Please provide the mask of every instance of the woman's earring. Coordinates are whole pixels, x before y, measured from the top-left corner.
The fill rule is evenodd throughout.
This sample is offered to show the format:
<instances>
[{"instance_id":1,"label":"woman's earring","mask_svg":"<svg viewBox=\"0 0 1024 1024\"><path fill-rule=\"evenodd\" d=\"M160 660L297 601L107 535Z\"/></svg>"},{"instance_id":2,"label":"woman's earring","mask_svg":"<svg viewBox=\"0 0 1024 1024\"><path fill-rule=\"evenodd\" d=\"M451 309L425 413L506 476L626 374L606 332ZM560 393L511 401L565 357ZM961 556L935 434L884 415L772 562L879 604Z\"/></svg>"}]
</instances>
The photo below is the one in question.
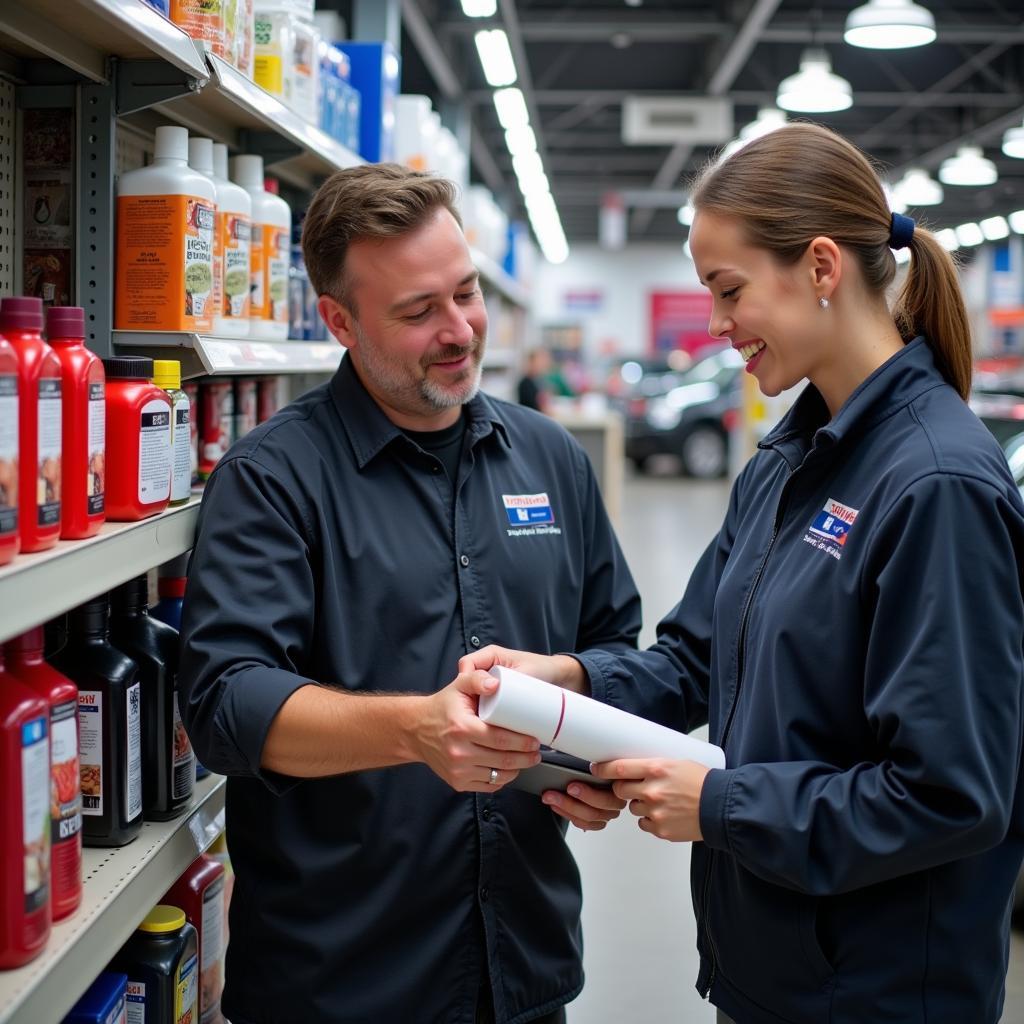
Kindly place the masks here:
<instances>
[{"instance_id":1,"label":"woman's earring","mask_svg":"<svg viewBox=\"0 0 1024 1024\"><path fill-rule=\"evenodd\" d=\"M821 296L818 300L818 304L823 310L827 310L830 304L828 298Z\"/></svg>"}]
</instances>

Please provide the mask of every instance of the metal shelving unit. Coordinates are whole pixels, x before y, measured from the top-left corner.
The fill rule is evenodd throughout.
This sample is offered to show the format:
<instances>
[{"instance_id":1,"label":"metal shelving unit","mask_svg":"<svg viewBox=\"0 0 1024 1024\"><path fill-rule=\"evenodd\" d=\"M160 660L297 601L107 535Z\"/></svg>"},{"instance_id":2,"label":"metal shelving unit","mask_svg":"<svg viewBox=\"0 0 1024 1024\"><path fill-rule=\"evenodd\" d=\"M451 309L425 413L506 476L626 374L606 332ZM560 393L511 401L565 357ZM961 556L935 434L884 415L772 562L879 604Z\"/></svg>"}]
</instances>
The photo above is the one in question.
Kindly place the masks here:
<instances>
[{"instance_id":1,"label":"metal shelving unit","mask_svg":"<svg viewBox=\"0 0 1024 1024\"><path fill-rule=\"evenodd\" d=\"M116 331L113 337L115 349L126 352L144 352L154 358L174 359L180 362L183 379L206 375L241 374L283 374L332 373L339 365L344 349L336 342L307 342L301 341L267 342L255 340L215 338L185 333L133 332Z\"/></svg>"},{"instance_id":2,"label":"metal shelving unit","mask_svg":"<svg viewBox=\"0 0 1024 1024\"><path fill-rule=\"evenodd\" d=\"M63 541L47 551L19 556L0 570L0 643L146 571L153 566L169 560L190 549L193 542L200 500L198 493L188 503L142 521L129 523L106 523L96 536L85 540Z\"/></svg>"},{"instance_id":3,"label":"metal shelving unit","mask_svg":"<svg viewBox=\"0 0 1024 1024\"><path fill-rule=\"evenodd\" d=\"M484 281L492 286L508 300L515 305L525 309L529 306L529 296L526 290L513 278L509 275L493 260L478 250L471 247L470 252L472 258Z\"/></svg>"},{"instance_id":4,"label":"metal shelving unit","mask_svg":"<svg viewBox=\"0 0 1024 1024\"><path fill-rule=\"evenodd\" d=\"M44 1024L62 1019L170 885L223 830L225 778L213 774L198 782L191 807L182 817L169 822L145 822L139 837L125 847L83 850L83 902L71 917L54 925L48 945L40 956L18 970L0 972L0 1024Z\"/></svg>"}]
</instances>

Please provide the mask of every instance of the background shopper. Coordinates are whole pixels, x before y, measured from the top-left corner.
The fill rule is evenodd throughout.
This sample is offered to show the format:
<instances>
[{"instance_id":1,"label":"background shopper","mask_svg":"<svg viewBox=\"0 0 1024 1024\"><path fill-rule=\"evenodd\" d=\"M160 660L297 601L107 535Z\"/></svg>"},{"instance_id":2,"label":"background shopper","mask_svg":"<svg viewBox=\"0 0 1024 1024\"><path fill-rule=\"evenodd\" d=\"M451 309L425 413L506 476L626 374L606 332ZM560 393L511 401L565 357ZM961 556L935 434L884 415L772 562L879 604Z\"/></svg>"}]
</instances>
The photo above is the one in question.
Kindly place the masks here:
<instances>
[{"instance_id":1,"label":"background shopper","mask_svg":"<svg viewBox=\"0 0 1024 1024\"><path fill-rule=\"evenodd\" d=\"M462 661L463 671L500 661L686 731L709 721L711 740L726 748L725 770L662 760L615 761L598 767L649 833L668 840L693 841L692 882L701 965L697 988L740 1024L861 1024L866 1021L997 1023L1003 1004L1012 893L1023 853L1021 791L1024 508L999 446L965 405L972 371L968 325L952 262L932 235L890 211L879 181L865 156L839 136L813 125L791 125L766 135L705 172L693 188L694 220L690 243L699 274L713 294L712 334L732 340L765 395L776 395L807 377L810 384L737 479L722 530L699 562L681 602L659 626L658 642L647 651L545 658L509 651L483 651ZM912 253L906 280L891 313L885 295L895 276L894 247Z\"/></svg>"},{"instance_id":2,"label":"background shopper","mask_svg":"<svg viewBox=\"0 0 1024 1024\"><path fill-rule=\"evenodd\" d=\"M578 444L548 418L477 393L487 317L448 182L388 164L339 171L320 189L304 221L303 252L329 330L349 351L337 374L248 435L220 462L206 487L183 621L182 714L202 763L228 776L227 837L236 877L223 1009L235 1024L263 1022L556 1021L582 986L579 876L557 818L535 796L502 788L539 757L535 741L484 725L476 716L477 697L495 682L472 670L449 682L460 655L496 640L550 651L595 646L623 652L634 647L640 621L639 600L604 510L591 467ZM596 790L569 807L580 827L600 828L625 804Z\"/></svg>"}]
</instances>

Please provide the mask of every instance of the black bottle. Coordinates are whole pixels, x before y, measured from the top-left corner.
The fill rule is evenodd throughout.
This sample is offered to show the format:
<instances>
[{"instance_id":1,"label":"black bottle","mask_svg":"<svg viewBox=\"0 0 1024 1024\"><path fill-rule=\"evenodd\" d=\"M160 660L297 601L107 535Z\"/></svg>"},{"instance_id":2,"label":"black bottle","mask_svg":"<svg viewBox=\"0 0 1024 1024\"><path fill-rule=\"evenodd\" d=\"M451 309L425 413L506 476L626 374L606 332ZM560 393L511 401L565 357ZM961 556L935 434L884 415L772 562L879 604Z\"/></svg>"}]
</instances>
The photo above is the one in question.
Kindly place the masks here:
<instances>
[{"instance_id":1,"label":"black bottle","mask_svg":"<svg viewBox=\"0 0 1024 1024\"><path fill-rule=\"evenodd\" d=\"M104 594L69 612L66 645L50 660L79 687L79 754L82 785L83 845L90 847L123 846L137 837L142 825L141 690L136 663L109 643L109 599Z\"/></svg>"},{"instance_id":2,"label":"black bottle","mask_svg":"<svg viewBox=\"0 0 1024 1024\"><path fill-rule=\"evenodd\" d=\"M167 820L177 816L190 805L195 783L195 764L192 748L178 711L177 687L179 636L175 629L149 615L147 577L143 574L115 589L111 594L112 611L111 634L113 642L138 664L142 691L143 809L146 820Z\"/></svg>"}]
</instances>

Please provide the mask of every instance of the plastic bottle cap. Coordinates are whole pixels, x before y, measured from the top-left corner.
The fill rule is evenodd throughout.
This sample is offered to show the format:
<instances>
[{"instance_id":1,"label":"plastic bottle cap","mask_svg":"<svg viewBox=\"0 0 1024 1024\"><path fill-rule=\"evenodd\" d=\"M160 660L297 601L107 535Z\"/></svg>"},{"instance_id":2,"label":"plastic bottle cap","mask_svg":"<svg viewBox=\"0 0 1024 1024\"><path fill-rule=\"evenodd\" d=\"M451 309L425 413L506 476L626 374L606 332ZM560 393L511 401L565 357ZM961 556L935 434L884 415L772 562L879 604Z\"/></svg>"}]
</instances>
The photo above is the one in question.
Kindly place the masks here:
<instances>
[{"instance_id":1,"label":"plastic bottle cap","mask_svg":"<svg viewBox=\"0 0 1024 1024\"><path fill-rule=\"evenodd\" d=\"M233 158L231 162L232 180L246 188L252 188L263 189L263 157L256 155L241 155Z\"/></svg>"},{"instance_id":2,"label":"plastic bottle cap","mask_svg":"<svg viewBox=\"0 0 1024 1024\"><path fill-rule=\"evenodd\" d=\"M164 390L179 389L181 385L180 362L176 360L153 360L153 383Z\"/></svg>"},{"instance_id":3,"label":"plastic bottle cap","mask_svg":"<svg viewBox=\"0 0 1024 1024\"><path fill-rule=\"evenodd\" d=\"M161 126L156 129L154 155L154 159L168 159L179 160L187 164L189 154L188 133L186 128L174 126Z\"/></svg>"},{"instance_id":4,"label":"plastic bottle cap","mask_svg":"<svg viewBox=\"0 0 1024 1024\"><path fill-rule=\"evenodd\" d=\"M139 930L151 933L166 933L175 931L183 928L186 922L186 914L179 908L167 905L157 904L148 914L139 926Z\"/></svg>"},{"instance_id":5,"label":"plastic bottle cap","mask_svg":"<svg viewBox=\"0 0 1024 1024\"><path fill-rule=\"evenodd\" d=\"M193 137L188 140L188 158L189 166L195 171L208 175L213 175L214 171L213 148L213 143L211 139L198 137Z\"/></svg>"},{"instance_id":6,"label":"plastic bottle cap","mask_svg":"<svg viewBox=\"0 0 1024 1024\"><path fill-rule=\"evenodd\" d=\"M42 299L35 297L8 297L0 300L0 331L43 331L43 308Z\"/></svg>"},{"instance_id":7,"label":"plastic bottle cap","mask_svg":"<svg viewBox=\"0 0 1024 1024\"><path fill-rule=\"evenodd\" d=\"M214 143L212 147L214 172L215 176L222 179L228 179L228 154L226 144Z\"/></svg>"},{"instance_id":8,"label":"plastic bottle cap","mask_svg":"<svg viewBox=\"0 0 1024 1024\"><path fill-rule=\"evenodd\" d=\"M134 356L107 357L102 360L107 379L136 379L151 380L153 376L153 361L150 357Z\"/></svg>"},{"instance_id":9,"label":"plastic bottle cap","mask_svg":"<svg viewBox=\"0 0 1024 1024\"><path fill-rule=\"evenodd\" d=\"M48 338L73 338L80 339L84 338L84 308L76 306L54 306L47 309L46 320L46 330Z\"/></svg>"},{"instance_id":10,"label":"plastic bottle cap","mask_svg":"<svg viewBox=\"0 0 1024 1024\"><path fill-rule=\"evenodd\" d=\"M43 626L36 626L25 632L8 640L6 646L8 652L30 654L36 653L42 654L45 643Z\"/></svg>"}]
</instances>

